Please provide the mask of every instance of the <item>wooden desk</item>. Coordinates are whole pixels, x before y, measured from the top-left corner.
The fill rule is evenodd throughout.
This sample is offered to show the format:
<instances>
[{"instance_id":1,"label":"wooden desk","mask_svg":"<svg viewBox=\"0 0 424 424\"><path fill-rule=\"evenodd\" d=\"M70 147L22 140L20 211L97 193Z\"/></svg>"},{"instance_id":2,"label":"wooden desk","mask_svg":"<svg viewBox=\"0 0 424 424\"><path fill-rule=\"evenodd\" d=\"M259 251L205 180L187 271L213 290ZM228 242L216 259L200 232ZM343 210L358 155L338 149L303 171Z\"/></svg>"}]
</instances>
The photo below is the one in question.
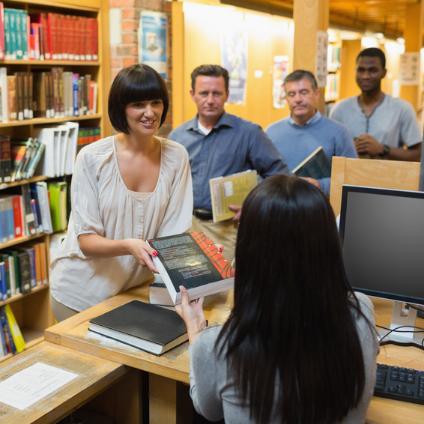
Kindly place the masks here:
<instances>
[{"instance_id":1,"label":"wooden desk","mask_svg":"<svg viewBox=\"0 0 424 424\"><path fill-rule=\"evenodd\" d=\"M150 354L135 348L101 338L88 331L88 321L93 318L134 299L148 300L148 287L141 287L107 300L49 328L45 332L45 339L51 342L123 364L141 370L149 372L149 407L151 424L174 424L186 422L184 415L187 411L182 412L182 417L177 417L177 402L183 410L187 407L186 394L182 392L180 383L189 384L189 360L187 348L187 343L181 345L161 356ZM204 304L206 317L211 325L224 322L230 313L232 302L232 296L229 292L207 297Z\"/></svg>"},{"instance_id":2,"label":"wooden desk","mask_svg":"<svg viewBox=\"0 0 424 424\"><path fill-rule=\"evenodd\" d=\"M396 424L400 423L409 424L420 424L424 423L424 405L419 405L407 402L396 401L377 397L373 397L367 413L367 424L381 424L385 423ZM424 370L424 350L413 347L403 347L395 345L385 345L381 347L377 360L380 363ZM376 324L389 327L391 319L391 302L376 298L372 298L375 307L376 315ZM417 319L417 325L424 328L424 319Z\"/></svg>"},{"instance_id":3,"label":"wooden desk","mask_svg":"<svg viewBox=\"0 0 424 424\"><path fill-rule=\"evenodd\" d=\"M34 363L41 362L79 374L77 378L25 410L19 410L0 402L0 423L35 423L39 424L46 423L55 423L93 398L102 393L106 394L111 387L121 384L120 389L113 395L115 399L115 407L120 404L109 416L121 422L134 423L139 422L139 409L137 405L139 400L135 397L138 393L119 396L119 392L123 392L123 387L135 382L133 377L134 371L118 363L102 359L60 346L44 342L2 363L0 374L0 382ZM102 407L103 412L107 412Z\"/></svg>"},{"instance_id":4,"label":"wooden desk","mask_svg":"<svg viewBox=\"0 0 424 424\"><path fill-rule=\"evenodd\" d=\"M48 341L72 348L149 372L151 376L149 391L150 415L152 424L163 423L175 424L179 422L176 406L178 399L178 387L176 382L189 383L189 363L186 343L158 357L127 346L110 343L102 343L99 339L88 332L88 321L92 318L129 301L135 298L142 300L147 298L147 288L142 288L119 295L81 313L46 330L45 336ZM373 398L367 417L368 422L372 424L412 424L424 422L424 406L378 398ZM390 345L382 348L378 358L378 362L424 370L424 351L414 348L401 347ZM224 322L230 312L232 298L230 294L220 294L206 299L205 306L205 314L211 324ZM390 302L375 300L376 310L379 324L387 325L391 316Z\"/></svg>"}]
</instances>

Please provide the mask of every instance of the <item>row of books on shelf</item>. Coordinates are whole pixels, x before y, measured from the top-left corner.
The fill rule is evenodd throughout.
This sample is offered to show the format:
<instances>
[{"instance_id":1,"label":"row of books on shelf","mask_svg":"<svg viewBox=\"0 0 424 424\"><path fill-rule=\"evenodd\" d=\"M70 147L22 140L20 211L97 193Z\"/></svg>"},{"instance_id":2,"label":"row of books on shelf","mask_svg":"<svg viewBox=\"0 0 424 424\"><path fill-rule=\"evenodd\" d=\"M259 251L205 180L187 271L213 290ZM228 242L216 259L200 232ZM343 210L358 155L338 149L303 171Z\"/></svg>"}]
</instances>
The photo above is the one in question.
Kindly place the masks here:
<instances>
[{"instance_id":1,"label":"row of books on shelf","mask_svg":"<svg viewBox=\"0 0 424 424\"><path fill-rule=\"evenodd\" d=\"M78 146L83 146L94 142L100 139L101 137L101 131L100 127L85 127L81 128L80 126L78 134Z\"/></svg>"},{"instance_id":2,"label":"row of books on shelf","mask_svg":"<svg viewBox=\"0 0 424 424\"><path fill-rule=\"evenodd\" d=\"M96 18L48 12L44 13L29 13L24 9L6 8L0 2L0 58L4 59L65 60L94 61L98 60L98 23Z\"/></svg>"},{"instance_id":3,"label":"row of books on shelf","mask_svg":"<svg viewBox=\"0 0 424 424\"><path fill-rule=\"evenodd\" d=\"M341 65L341 46L330 44L328 45L327 58L327 65L328 71L335 71L339 69Z\"/></svg>"},{"instance_id":4,"label":"row of books on shelf","mask_svg":"<svg viewBox=\"0 0 424 424\"><path fill-rule=\"evenodd\" d=\"M46 243L40 242L22 248L4 251L0 252L0 290L1 300L5 300L19 294L28 294L31 290L48 284L48 259Z\"/></svg>"},{"instance_id":5,"label":"row of books on shelf","mask_svg":"<svg viewBox=\"0 0 424 424\"><path fill-rule=\"evenodd\" d=\"M328 101L333 101L337 100L339 96L340 86L340 75L336 74L328 74L327 77L327 81L325 89L325 100Z\"/></svg>"},{"instance_id":6,"label":"row of books on shelf","mask_svg":"<svg viewBox=\"0 0 424 424\"><path fill-rule=\"evenodd\" d=\"M86 129L79 131L79 124L75 122L67 122L61 125L42 128L35 130L35 137L30 137L23 140L12 140L7 136L0 136L0 182L7 183L21 180L31 178L36 174L45 176L50 178L73 174L75 158L77 153L77 145L82 143L86 144L95 140L100 137L100 128Z\"/></svg>"},{"instance_id":7,"label":"row of books on shelf","mask_svg":"<svg viewBox=\"0 0 424 424\"><path fill-rule=\"evenodd\" d=\"M11 141L9 137L0 135L0 182L10 182L26 178L32 178L43 155L45 149L45 145L41 143L35 138L30 138L23 140L15 140Z\"/></svg>"},{"instance_id":8,"label":"row of books on shelf","mask_svg":"<svg viewBox=\"0 0 424 424\"><path fill-rule=\"evenodd\" d=\"M24 350L26 344L10 305L6 305L0 308L0 357L5 356L9 354L13 354L18 353Z\"/></svg>"},{"instance_id":9,"label":"row of books on shelf","mask_svg":"<svg viewBox=\"0 0 424 424\"><path fill-rule=\"evenodd\" d=\"M51 118L69 116L78 116L95 114L97 110L97 94L98 86L90 74L81 75L74 72L66 71L61 67L52 67L50 71L15 72L11 75L7 75L7 68L3 66L0 70L0 120L4 122L42 117Z\"/></svg>"},{"instance_id":10,"label":"row of books on shelf","mask_svg":"<svg viewBox=\"0 0 424 424\"><path fill-rule=\"evenodd\" d=\"M49 233L64 230L67 224L67 184L65 181L51 182L47 183L43 181L31 184L26 184L11 190L12 194L4 195L0 197L0 241L4 243L22 237L28 237L43 233Z\"/></svg>"}]
</instances>

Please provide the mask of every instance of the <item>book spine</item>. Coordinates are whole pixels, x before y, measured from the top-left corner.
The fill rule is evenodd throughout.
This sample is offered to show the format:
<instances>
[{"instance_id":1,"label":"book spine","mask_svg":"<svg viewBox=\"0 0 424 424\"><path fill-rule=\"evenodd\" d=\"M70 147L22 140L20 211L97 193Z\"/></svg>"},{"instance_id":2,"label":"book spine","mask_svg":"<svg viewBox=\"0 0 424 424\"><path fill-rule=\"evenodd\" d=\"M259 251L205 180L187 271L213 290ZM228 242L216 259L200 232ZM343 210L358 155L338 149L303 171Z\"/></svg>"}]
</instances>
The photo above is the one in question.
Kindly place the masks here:
<instances>
[{"instance_id":1,"label":"book spine","mask_svg":"<svg viewBox=\"0 0 424 424\"><path fill-rule=\"evenodd\" d=\"M36 227L35 216L32 210L31 203L31 199L29 191L28 185L24 185L21 187L22 193L23 207L25 224L28 231L28 235L34 235L36 232Z\"/></svg>"},{"instance_id":2,"label":"book spine","mask_svg":"<svg viewBox=\"0 0 424 424\"><path fill-rule=\"evenodd\" d=\"M40 253L41 259L40 257L41 265L42 283L45 285L49 284L48 283L48 271L47 250L46 243L43 242L39 244L41 244Z\"/></svg>"},{"instance_id":3,"label":"book spine","mask_svg":"<svg viewBox=\"0 0 424 424\"><path fill-rule=\"evenodd\" d=\"M6 317L15 346L18 353L23 351L25 347L25 342L23 336L17 323L14 315L11 309L10 305L7 304L4 308Z\"/></svg>"},{"instance_id":4,"label":"book spine","mask_svg":"<svg viewBox=\"0 0 424 424\"><path fill-rule=\"evenodd\" d=\"M22 293L27 293L31 291L31 269L30 258L28 252L24 251L20 251L17 255L19 259L20 274L21 286Z\"/></svg>"},{"instance_id":5,"label":"book spine","mask_svg":"<svg viewBox=\"0 0 424 424\"><path fill-rule=\"evenodd\" d=\"M35 255L35 264L36 284L37 286L41 286L43 283L42 275L41 254L41 250L42 246L41 243L37 243L33 245L33 247Z\"/></svg>"},{"instance_id":6,"label":"book spine","mask_svg":"<svg viewBox=\"0 0 424 424\"><path fill-rule=\"evenodd\" d=\"M9 277L11 292L11 296L13 296L19 293L19 290L17 289L16 280L15 269L15 265L14 256L9 253L6 255L8 256L9 272Z\"/></svg>"},{"instance_id":7,"label":"book spine","mask_svg":"<svg viewBox=\"0 0 424 424\"><path fill-rule=\"evenodd\" d=\"M1 300L6 300L7 298L7 287L6 280L5 265L4 261L1 261L0 264L0 290Z\"/></svg>"},{"instance_id":8,"label":"book spine","mask_svg":"<svg viewBox=\"0 0 424 424\"><path fill-rule=\"evenodd\" d=\"M3 333L5 337L5 341L7 348L8 353L16 354L16 347L15 345L12 337L10 328L5 314L4 307L1 308L0 309L0 319L1 325L3 329Z\"/></svg>"},{"instance_id":9,"label":"book spine","mask_svg":"<svg viewBox=\"0 0 424 424\"><path fill-rule=\"evenodd\" d=\"M4 265L5 265L4 276L6 284L7 294L7 298L10 298L12 295L12 290L10 278L10 265L9 258L7 254L4 254L0 255L3 259Z\"/></svg>"},{"instance_id":10,"label":"book spine","mask_svg":"<svg viewBox=\"0 0 424 424\"><path fill-rule=\"evenodd\" d=\"M5 203L5 207L7 235L7 240L11 240L15 238L14 221L13 199L13 196L8 196L4 198Z\"/></svg>"},{"instance_id":11,"label":"book spine","mask_svg":"<svg viewBox=\"0 0 424 424\"><path fill-rule=\"evenodd\" d=\"M5 58L5 32L4 13L4 6L2 2L0 2L0 60L4 60Z\"/></svg>"}]
</instances>

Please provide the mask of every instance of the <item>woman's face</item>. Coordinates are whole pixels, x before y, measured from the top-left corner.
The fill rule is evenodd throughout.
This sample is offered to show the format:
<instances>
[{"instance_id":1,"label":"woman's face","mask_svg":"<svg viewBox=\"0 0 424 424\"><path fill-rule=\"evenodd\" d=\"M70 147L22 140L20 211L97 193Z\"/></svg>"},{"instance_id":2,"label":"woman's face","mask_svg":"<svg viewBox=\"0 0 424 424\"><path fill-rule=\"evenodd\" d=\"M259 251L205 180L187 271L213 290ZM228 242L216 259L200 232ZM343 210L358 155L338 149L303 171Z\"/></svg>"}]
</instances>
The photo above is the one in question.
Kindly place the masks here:
<instances>
[{"instance_id":1,"label":"woman's face","mask_svg":"<svg viewBox=\"0 0 424 424\"><path fill-rule=\"evenodd\" d=\"M146 100L134 102L127 105L125 109L126 117L130 134L136 134L144 136L153 136L159 128L164 107L162 99L154 99L152 100Z\"/></svg>"}]
</instances>

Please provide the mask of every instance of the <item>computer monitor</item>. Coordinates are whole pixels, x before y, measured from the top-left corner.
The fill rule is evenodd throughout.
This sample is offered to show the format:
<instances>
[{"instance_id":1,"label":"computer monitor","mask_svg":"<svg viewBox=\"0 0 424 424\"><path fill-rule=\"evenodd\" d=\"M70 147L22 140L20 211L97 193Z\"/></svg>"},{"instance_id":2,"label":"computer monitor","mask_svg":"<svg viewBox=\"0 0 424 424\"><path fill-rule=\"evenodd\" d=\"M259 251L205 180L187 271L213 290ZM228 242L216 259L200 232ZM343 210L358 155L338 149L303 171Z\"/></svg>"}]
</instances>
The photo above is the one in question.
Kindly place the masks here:
<instances>
[{"instance_id":1,"label":"computer monitor","mask_svg":"<svg viewBox=\"0 0 424 424\"><path fill-rule=\"evenodd\" d=\"M340 233L342 241L344 261L348 279L354 289L369 295L394 300L391 329L401 327L398 332L381 331L381 338L383 342L414 344L423 347L423 333L412 332L415 323L417 310L408 304L424 305L424 192L384 189L344 185L342 191L342 204L340 220Z\"/></svg>"}]
</instances>

